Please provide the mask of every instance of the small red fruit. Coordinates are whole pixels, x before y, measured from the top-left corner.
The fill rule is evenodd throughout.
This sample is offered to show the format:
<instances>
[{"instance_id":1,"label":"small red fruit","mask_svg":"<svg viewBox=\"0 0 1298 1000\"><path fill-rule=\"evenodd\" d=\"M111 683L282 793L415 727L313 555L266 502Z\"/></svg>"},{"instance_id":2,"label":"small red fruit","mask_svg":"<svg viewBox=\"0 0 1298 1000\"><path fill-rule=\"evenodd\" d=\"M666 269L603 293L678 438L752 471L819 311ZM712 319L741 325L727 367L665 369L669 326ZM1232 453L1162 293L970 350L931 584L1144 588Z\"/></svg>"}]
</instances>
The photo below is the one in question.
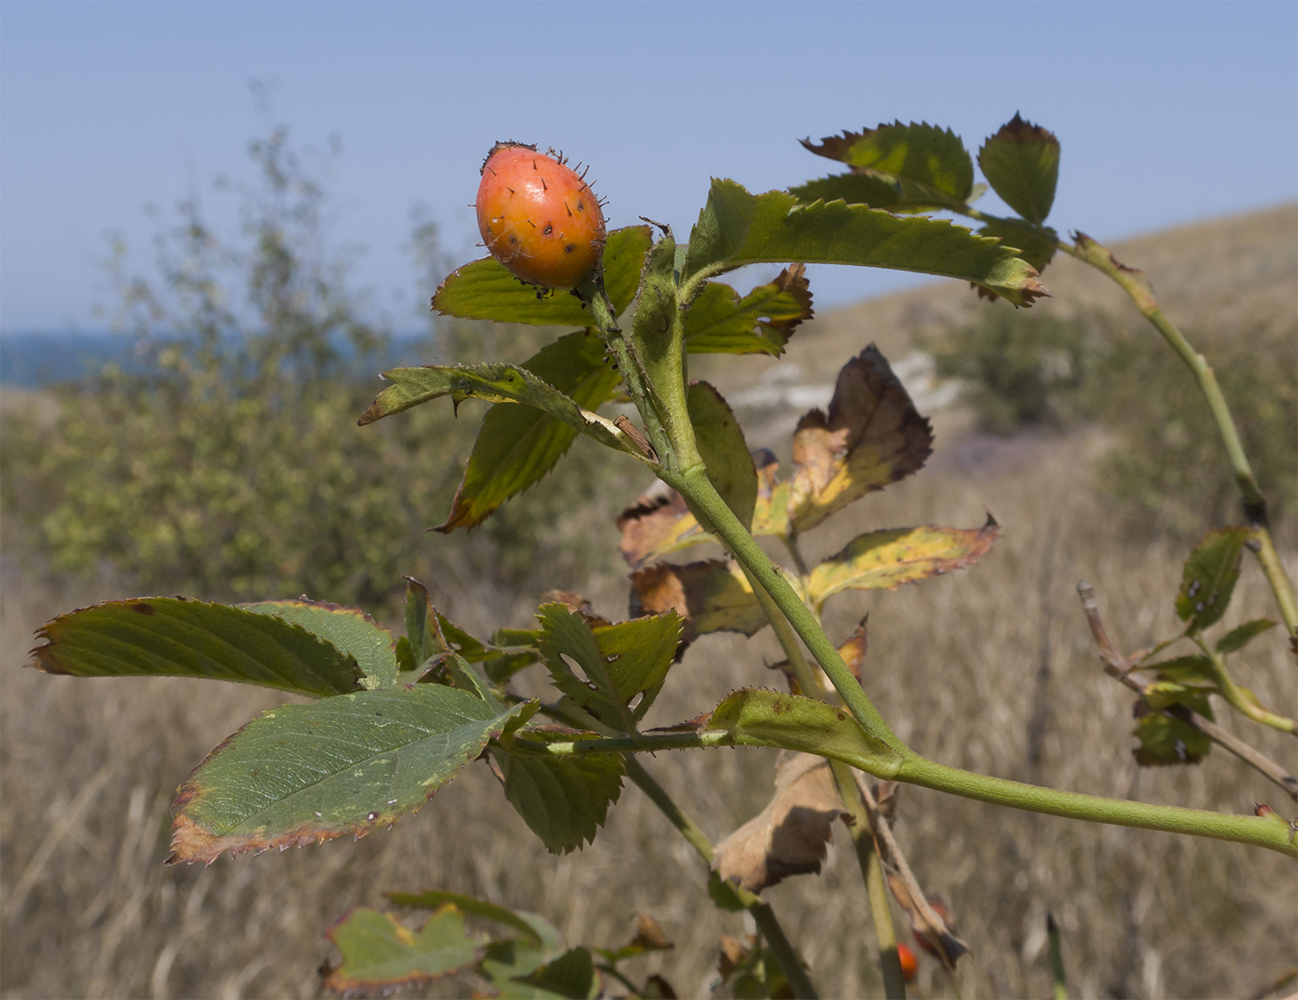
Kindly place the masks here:
<instances>
[{"instance_id":1,"label":"small red fruit","mask_svg":"<svg viewBox=\"0 0 1298 1000\"><path fill-rule=\"evenodd\" d=\"M897 947L903 977L906 982L913 982L918 972L918 962L915 954L907 945L899 943Z\"/></svg>"},{"instance_id":2,"label":"small red fruit","mask_svg":"<svg viewBox=\"0 0 1298 1000\"><path fill-rule=\"evenodd\" d=\"M496 143L485 161L475 206L480 230L488 251L522 281L549 288L572 288L592 274L600 262L605 236L605 224L601 205L585 180L561 159L537 152L534 146L512 143Z\"/></svg>"}]
</instances>

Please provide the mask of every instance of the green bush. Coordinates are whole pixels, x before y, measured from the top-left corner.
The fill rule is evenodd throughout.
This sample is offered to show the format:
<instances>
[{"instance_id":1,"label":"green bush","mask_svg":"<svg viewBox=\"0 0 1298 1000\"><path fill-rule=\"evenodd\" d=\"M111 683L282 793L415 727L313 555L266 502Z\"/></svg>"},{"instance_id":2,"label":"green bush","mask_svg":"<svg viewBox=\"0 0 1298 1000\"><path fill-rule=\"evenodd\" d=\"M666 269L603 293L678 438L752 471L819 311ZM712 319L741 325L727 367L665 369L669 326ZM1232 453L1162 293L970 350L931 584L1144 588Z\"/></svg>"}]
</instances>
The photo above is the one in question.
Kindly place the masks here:
<instances>
[{"instance_id":1,"label":"green bush","mask_svg":"<svg viewBox=\"0 0 1298 1000\"><path fill-rule=\"evenodd\" d=\"M564 478L517 500L492 524L486 552L470 557L462 545L425 532L449 511L477 420L454 420L449 407L424 407L409 419L361 429L355 421L381 387L375 374L391 363L392 338L362 318L363 299L346 285L346 262L324 249L320 220L326 194L306 172L282 129L250 147L262 184L244 193L245 247L222 246L192 200L181 204L179 224L159 237L157 275L149 279L124 275L119 254L115 272L124 322L154 362L145 376L108 369L89 385L60 387L53 424L20 413L7 415L2 457L7 538L57 572L86 573L107 565L149 591L231 600L307 595L371 607L391 607L403 591L402 573L416 574L433 583L477 573L496 585L525 586L541 564L547 578L589 572L595 548L540 525L587 502L599 469L591 460L566 465ZM458 327L424 343L399 363L428 362L447 348L473 353L472 329ZM425 263L436 273L435 229L425 223L415 235ZM513 330L511 347L525 356L549 331Z\"/></svg>"},{"instance_id":2,"label":"green bush","mask_svg":"<svg viewBox=\"0 0 1298 1000\"><path fill-rule=\"evenodd\" d=\"M977 413L980 429L1006 435L1025 425L1060 424L1075 416L1074 400L1095 360L1094 338L1087 321L1059 318L1040 308L1026 313L996 304L985 308L977 320L952 330L930 347L940 376L963 379L967 384L965 397Z\"/></svg>"}]
</instances>

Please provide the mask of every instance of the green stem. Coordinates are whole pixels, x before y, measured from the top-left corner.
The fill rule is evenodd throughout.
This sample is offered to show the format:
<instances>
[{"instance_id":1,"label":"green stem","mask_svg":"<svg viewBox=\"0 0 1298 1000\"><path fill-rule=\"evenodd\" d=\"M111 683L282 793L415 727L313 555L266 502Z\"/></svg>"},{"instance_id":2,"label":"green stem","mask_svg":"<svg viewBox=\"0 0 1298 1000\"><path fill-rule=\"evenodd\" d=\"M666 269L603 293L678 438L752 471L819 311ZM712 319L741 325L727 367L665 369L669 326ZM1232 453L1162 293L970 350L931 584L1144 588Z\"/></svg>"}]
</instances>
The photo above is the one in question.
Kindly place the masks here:
<instances>
[{"instance_id":1,"label":"green stem","mask_svg":"<svg viewBox=\"0 0 1298 1000\"><path fill-rule=\"evenodd\" d=\"M730 885L736 897L749 912L774 953L798 1000L815 1000L817 993L804 965L782 928L772 908L759 896L737 885ZM677 829L710 869L714 856L714 847L706 835L634 757L628 756L626 760L626 775L643 791Z\"/></svg>"},{"instance_id":2,"label":"green stem","mask_svg":"<svg viewBox=\"0 0 1298 1000\"><path fill-rule=\"evenodd\" d=\"M1059 930L1052 914L1047 914L1047 931L1054 989L1054 1000L1068 1000L1068 996Z\"/></svg>"},{"instance_id":3,"label":"green stem","mask_svg":"<svg viewBox=\"0 0 1298 1000\"><path fill-rule=\"evenodd\" d=\"M1190 636L1200 648L1210 663L1212 676L1221 694L1231 706L1251 720L1287 733L1294 734L1298 727L1294 720L1269 711L1247 697L1228 674L1222 657L1204 641L1202 635L1196 632Z\"/></svg>"},{"instance_id":4,"label":"green stem","mask_svg":"<svg viewBox=\"0 0 1298 1000\"><path fill-rule=\"evenodd\" d=\"M968 772L914 755L903 760L895 779L989 803L1057 816L1109 824L1193 835L1264 847L1292 857L1298 857L1298 846L1289 841L1287 833L1281 825L1261 817L1232 815L1173 806L1163 806L1056 790Z\"/></svg>"},{"instance_id":5,"label":"green stem","mask_svg":"<svg viewBox=\"0 0 1298 1000\"><path fill-rule=\"evenodd\" d=\"M1144 275L1119 263L1108 249L1088 237L1078 234L1076 245L1059 242L1059 249L1101 271L1126 292L1141 313L1158 331L1191 371L1204 395L1223 442L1243 499L1245 517L1255 533L1257 545L1253 550L1274 593L1281 614L1292 639L1298 639L1298 598L1277 551L1269 527L1266 504L1246 455L1235 424L1212 368L1161 310Z\"/></svg>"},{"instance_id":6,"label":"green stem","mask_svg":"<svg viewBox=\"0 0 1298 1000\"><path fill-rule=\"evenodd\" d=\"M729 508L708 479L704 468L700 466L664 480L692 503L702 509L729 550L773 600L839 693L847 707L866 731L899 751L905 750L904 744L892 731L845 664L838 650L827 637L816 618Z\"/></svg>"}]
</instances>

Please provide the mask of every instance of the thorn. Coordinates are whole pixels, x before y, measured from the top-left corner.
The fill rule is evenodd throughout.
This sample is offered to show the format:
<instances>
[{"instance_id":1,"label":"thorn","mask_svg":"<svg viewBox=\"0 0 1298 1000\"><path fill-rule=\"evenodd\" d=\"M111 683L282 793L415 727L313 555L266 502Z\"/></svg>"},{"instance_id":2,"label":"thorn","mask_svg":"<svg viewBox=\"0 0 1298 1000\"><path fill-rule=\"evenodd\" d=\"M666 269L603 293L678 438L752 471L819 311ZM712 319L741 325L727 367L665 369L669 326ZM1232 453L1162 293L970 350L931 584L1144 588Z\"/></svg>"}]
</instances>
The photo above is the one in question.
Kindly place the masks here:
<instances>
[{"instance_id":1,"label":"thorn","mask_svg":"<svg viewBox=\"0 0 1298 1000\"><path fill-rule=\"evenodd\" d=\"M542 179L541 177L543 187L543 191L548 191L548 186L543 176Z\"/></svg>"},{"instance_id":2,"label":"thorn","mask_svg":"<svg viewBox=\"0 0 1298 1000\"><path fill-rule=\"evenodd\" d=\"M507 186L507 190L512 194L516 193L514 189L511 187Z\"/></svg>"}]
</instances>

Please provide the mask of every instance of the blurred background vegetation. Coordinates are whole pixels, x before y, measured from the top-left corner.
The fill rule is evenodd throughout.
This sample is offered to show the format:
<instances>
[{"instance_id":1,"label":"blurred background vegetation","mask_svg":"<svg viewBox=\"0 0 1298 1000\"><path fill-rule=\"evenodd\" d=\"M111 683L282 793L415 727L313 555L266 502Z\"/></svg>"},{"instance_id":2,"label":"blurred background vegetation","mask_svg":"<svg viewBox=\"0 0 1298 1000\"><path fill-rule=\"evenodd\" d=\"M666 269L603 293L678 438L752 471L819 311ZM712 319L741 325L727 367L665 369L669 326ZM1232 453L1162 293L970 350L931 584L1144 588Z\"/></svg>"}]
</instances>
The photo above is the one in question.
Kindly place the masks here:
<instances>
[{"instance_id":1,"label":"blurred background vegetation","mask_svg":"<svg viewBox=\"0 0 1298 1000\"><path fill-rule=\"evenodd\" d=\"M555 473L469 534L427 535L446 515L482 411L428 405L362 430L355 425L387 366L435 361L526 360L554 331L438 322L416 339L396 337L348 280L347 255L328 245L324 175L278 128L250 146L261 183L225 193L245 205L242 237L222 243L190 197L158 234L156 268L141 277L114 265L122 329L154 363L143 375L109 369L92 382L4 395L0 480L3 555L0 768L4 776L0 996L311 996L327 923L392 888L447 888L544 914L573 942L615 946L628 938L637 909L658 917L677 950L651 960L685 996L711 989L718 933L745 934L742 917L712 910L694 857L644 799L628 789L594 846L562 858L546 855L482 768L471 768L394 832L278 856L222 860L208 869L164 868L171 796L190 767L252 715L283 700L274 692L166 679L78 680L19 671L33 628L80 603L148 592L240 601L300 595L361 606L393 622L406 572L427 582L439 608L481 635L500 625L525 626L544 589L581 591L607 617L624 618L627 592L612 520L648 483L582 440ZM861 530L918 523L979 524L989 508L1006 528L995 550L975 568L901 592L862 594L826 615L831 636L872 615L865 687L904 740L952 765L1094 793L1241 812L1278 794L1220 753L1195 768L1136 769L1130 755L1130 696L1102 676L1072 587L1081 575L1095 583L1114 635L1130 650L1165 637L1184 553L1208 528L1239 516L1224 457L1189 376L1156 336L1067 259L1045 274L1056 298L1026 312L978 302L962 287L940 284L823 315L799 331L782 366L802 386L827 388L840 365L873 339L894 361L918 346L964 388L960 404L936 412L937 450L923 473L866 500L806 541L808 558L823 558ZM925 888L944 893L975 956L960 965L963 995L1020 996L1050 992L1043 915L1055 914L1078 996L1260 996L1292 966L1292 873L1286 859L1223 844L1030 816L905 788L897 831ZM1151 274L1167 308L1219 371L1293 567L1298 212L1292 206L1115 248ZM819 878L791 879L770 894L829 996L880 993L855 861L841 846ZM772 753L670 754L645 763L716 840L753 815L770 795ZM693 646L654 707L653 726L692 716L737 686L774 683L762 665L782 658L770 637L711 636ZM1298 694L1282 643L1256 643L1240 659L1241 678L1266 702L1292 707ZM787 401L741 412L753 445L784 453L804 403ZM448 268L432 222L418 219L411 240L422 299ZM722 358L700 364L725 394L755 383L771 362ZM1228 624L1271 612L1258 575L1246 573ZM1293 770L1293 740L1252 727L1240 733ZM918 982L925 996L946 995L950 988L930 962Z\"/></svg>"}]
</instances>

